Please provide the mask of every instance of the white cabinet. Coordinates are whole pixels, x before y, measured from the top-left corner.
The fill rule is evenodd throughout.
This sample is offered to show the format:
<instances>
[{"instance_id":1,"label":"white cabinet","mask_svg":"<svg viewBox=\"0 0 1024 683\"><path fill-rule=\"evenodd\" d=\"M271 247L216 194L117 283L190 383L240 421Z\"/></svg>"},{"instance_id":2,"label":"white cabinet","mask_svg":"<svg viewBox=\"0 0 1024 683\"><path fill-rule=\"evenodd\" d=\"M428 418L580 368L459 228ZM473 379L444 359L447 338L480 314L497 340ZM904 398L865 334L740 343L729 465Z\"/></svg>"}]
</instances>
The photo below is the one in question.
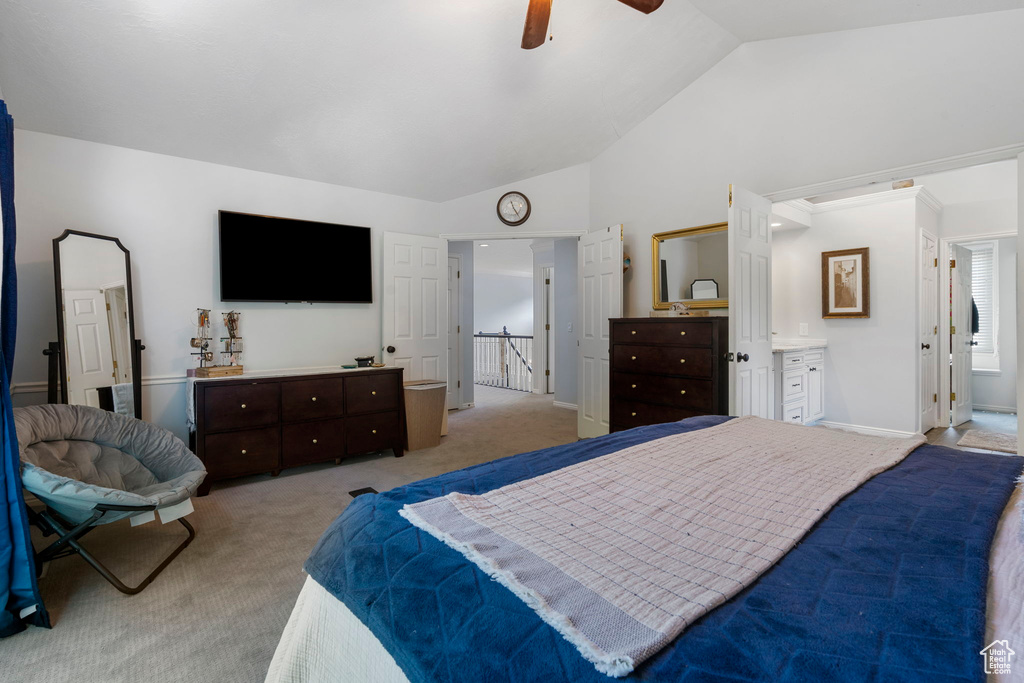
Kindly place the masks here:
<instances>
[{"instance_id":1,"label":"white cabinet","mask_svg":"<svg viewBox=\"0 0 1024 683\"><path fill-rule=\"evenodd\" d=\"M778 350L774 351L775 393L775 414L778 420L802 424L806 424L822 419L824 415L824 347L812 347L796 350Z\"/></svg>"}]
</instances>

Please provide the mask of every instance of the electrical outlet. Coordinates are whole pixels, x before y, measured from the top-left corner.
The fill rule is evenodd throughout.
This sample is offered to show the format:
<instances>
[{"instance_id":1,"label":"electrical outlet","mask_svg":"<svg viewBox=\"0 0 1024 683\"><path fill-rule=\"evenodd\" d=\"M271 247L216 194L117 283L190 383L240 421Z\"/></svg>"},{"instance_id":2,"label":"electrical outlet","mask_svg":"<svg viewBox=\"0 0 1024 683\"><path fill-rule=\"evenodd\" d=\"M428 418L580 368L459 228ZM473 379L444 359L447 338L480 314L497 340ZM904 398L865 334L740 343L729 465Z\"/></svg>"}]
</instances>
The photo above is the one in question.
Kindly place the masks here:
<instances>
[{"instance_id":1,"label":"electrical outlet","mask_svg":"<svg viewBox=\"0 0 1024 683\"><path fill-rule=\"evenodd\" d=\"M799 336L808 336L809 330L808 323L799 323Z\"/></svg>"}]
</instances>

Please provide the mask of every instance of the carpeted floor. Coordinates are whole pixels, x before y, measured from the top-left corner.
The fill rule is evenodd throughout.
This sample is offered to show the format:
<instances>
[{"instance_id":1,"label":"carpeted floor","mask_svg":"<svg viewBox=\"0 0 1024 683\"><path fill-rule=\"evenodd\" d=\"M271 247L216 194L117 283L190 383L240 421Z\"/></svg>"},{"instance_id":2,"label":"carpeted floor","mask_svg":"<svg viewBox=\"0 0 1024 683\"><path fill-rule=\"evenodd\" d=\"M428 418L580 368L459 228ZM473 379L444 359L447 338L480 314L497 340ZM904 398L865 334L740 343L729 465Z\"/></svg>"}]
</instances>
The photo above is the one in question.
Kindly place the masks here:
<instances>
[{"instance_id":1,"label":"carpeted floor","mask_svg":"<svg viewBox=\"0 0 1024 683\"><path fill-rule=\"evenodd\" d=\"M576 412L553 407L551 398L477 386L475 408L450 413L449 434L439 447L413 452L398 460L389 455L354 458L341 463L285 470L279 477L256 476L215 485L210 496L194 500L196 511L188 518L197 530L197 539L144 591L135 597L122 596L78 557L51 562L39 584L55 627L51 630L34 628L0 642L0 681L93 682L135 681L190 682L262 681L279 638L305 577L301 566L321 533L352 499L347 492L368 486L380 491L481 462L576 440ZM138 582L185 534L180 525L152 523L132 529L124 522L97 529L83 543L131 586Z\"/></svg>"}]
</instances>

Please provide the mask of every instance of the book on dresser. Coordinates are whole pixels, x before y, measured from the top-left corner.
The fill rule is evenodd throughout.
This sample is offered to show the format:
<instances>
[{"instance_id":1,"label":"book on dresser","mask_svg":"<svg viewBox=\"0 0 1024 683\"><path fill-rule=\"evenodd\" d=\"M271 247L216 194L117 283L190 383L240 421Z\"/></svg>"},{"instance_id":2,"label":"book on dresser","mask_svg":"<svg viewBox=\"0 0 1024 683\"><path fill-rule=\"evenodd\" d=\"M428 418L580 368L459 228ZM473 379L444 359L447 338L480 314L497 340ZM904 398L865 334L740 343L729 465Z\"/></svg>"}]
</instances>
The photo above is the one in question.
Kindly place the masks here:
<instances>
[{"instance_id":1,"label":"book on dresser","mask_svg":"<svg viewBox=\"0 0 1024 683\"><path fill-rule=\"evenodd\" d=\"M193 434L193 450L205 464L208 474L198 495L206 495L214 481L269 472L276 475L281 469L344 458L350 455L392 449L396 457L404 455L405 417L402 368L388 367L376 369L344 370L312 374L253 376L195 381L195 430Z\"/></svg>"},{"instance_id":2,"label":"book on dresser","mask_svg":"<svg viewBox=\"0 0 1024 683\"><path fill-rule=\"evenodd\" d=\"M728 338L728 318L722 315L702 318L623 318L610 320L610 430L614 432L644 425L675 421L689 417L708 414L728 415L728 367L726 358Z\"/></svg>"}]
</instances>

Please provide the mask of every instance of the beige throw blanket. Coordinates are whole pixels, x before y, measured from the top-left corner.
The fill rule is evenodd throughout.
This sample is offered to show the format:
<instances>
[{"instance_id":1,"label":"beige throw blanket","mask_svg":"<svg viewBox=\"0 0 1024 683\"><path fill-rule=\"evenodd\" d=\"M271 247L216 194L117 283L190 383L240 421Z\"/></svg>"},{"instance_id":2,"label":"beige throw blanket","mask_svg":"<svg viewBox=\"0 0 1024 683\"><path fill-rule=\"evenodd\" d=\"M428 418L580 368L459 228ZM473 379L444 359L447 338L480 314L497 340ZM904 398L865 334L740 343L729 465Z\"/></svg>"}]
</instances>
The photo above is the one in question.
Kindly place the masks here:
<instances>
[{"instance_id":1,"label":"beige throw blanket","mask_svg":"<svg viewBox=\"0 0 1024 683\"><path fill-rule=\"evenodd\" d=\"M897 464L924 439L887 439L744 416L713 427L651 441L479 495L452 494L402 508L403 517L458 550L528 603L602 672L620 678L674 639L685 627L742 590L783 557L836 502L872 476Z\"/></svg>"}]
</instances>

